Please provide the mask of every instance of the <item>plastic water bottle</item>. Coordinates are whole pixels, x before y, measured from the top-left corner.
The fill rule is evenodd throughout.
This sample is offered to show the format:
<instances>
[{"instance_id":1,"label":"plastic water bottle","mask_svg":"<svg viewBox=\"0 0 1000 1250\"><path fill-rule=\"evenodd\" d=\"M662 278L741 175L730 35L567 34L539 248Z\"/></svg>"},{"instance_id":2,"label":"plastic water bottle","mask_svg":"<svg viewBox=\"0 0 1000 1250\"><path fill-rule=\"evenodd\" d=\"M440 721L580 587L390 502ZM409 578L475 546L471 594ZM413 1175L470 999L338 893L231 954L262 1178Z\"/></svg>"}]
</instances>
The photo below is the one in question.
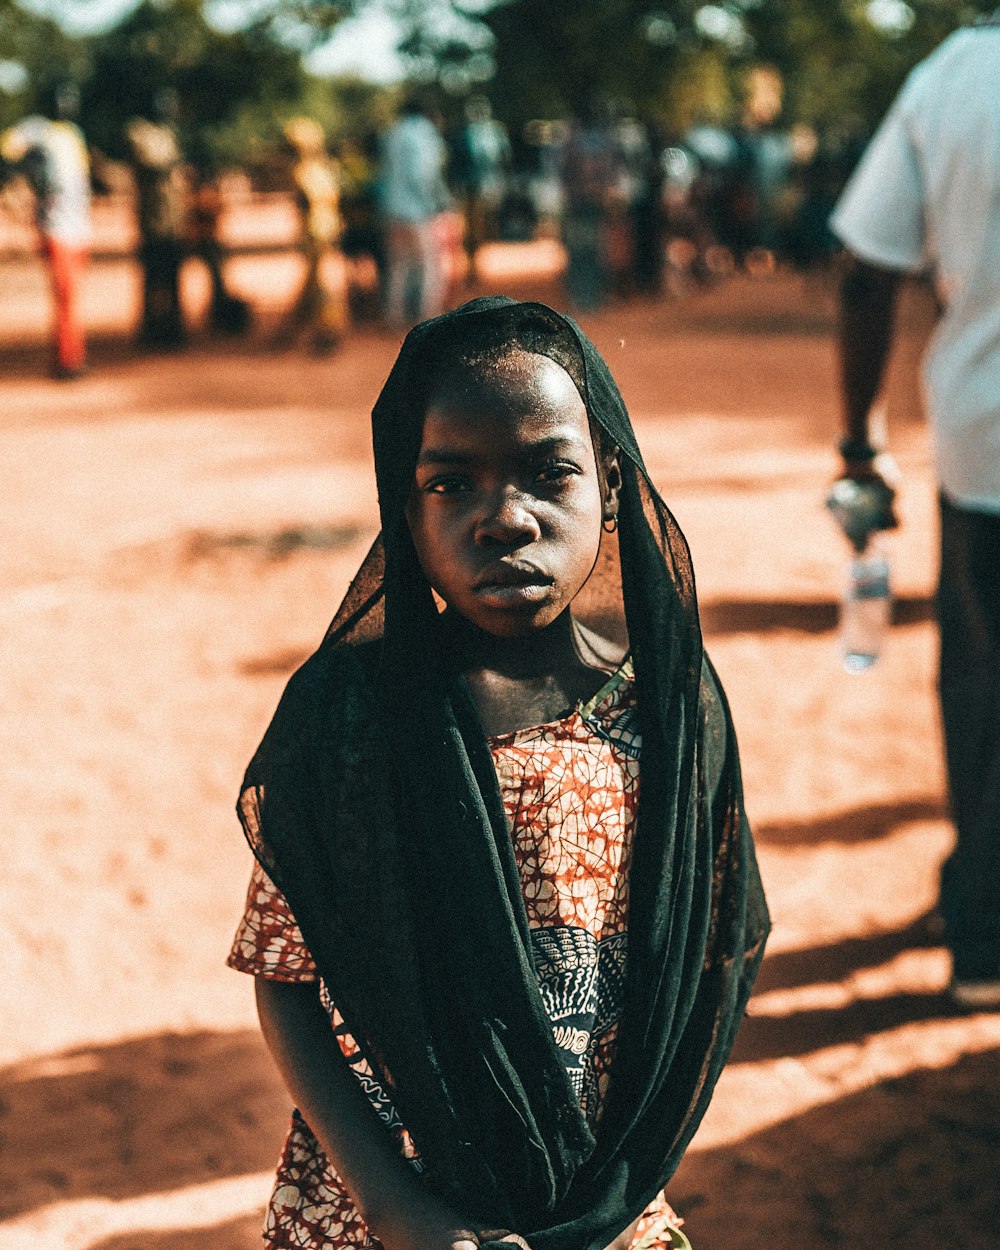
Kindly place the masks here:
<instances>
[{"instance_id":1,"label":"plastic water bottle","mask_svg":"<svg viewBox=\"0 0 1000 1250\"><path fill-rule=\"evenodd\" d=\"M840 647L845 669L852 673L864 672L874 664L880 653L891 615L890 567L887 557L878 547L870 544L863 552L854 554L848 563L840 611Z\"/></svg>"}]
</instances>

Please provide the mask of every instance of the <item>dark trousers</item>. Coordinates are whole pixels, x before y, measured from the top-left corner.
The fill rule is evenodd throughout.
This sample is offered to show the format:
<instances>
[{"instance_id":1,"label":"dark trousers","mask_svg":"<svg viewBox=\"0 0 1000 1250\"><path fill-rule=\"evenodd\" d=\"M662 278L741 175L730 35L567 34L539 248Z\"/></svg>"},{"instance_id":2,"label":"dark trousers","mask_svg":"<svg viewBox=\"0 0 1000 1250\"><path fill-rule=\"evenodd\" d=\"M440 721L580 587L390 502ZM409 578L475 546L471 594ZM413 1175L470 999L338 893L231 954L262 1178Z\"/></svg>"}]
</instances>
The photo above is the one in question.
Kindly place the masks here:
<instances>
[{"instance_id":1,"label":"dark trousers","mask_svg":"<svg viewBox=\"0 0 1000 1250\"><path fill-rule=\"evenodd\" d=\"M993 966L994 974L1000 973L1000 516L961 509L942 498L940 502L941 530L941 564L937 603L940 632L940 694L951 810L956 832L956 848L943 867L941 905L947 940L955 956L957 974L965 963L971 967Z\"/></svg>"},{"instance_id":2,"label":"dark trousers","mask_svg":"<svg viewBox=\"0 0 1000 1250\"><path fill-rule=\"evenodd\" d=\"M184 246L180 240L153 238L143 241L140 250L140 259L143 269L143 308L140 341L147 346L178 346L185 340L185 333L180 296L180 272L184 256Z\"/></svg>"}]
</instances>

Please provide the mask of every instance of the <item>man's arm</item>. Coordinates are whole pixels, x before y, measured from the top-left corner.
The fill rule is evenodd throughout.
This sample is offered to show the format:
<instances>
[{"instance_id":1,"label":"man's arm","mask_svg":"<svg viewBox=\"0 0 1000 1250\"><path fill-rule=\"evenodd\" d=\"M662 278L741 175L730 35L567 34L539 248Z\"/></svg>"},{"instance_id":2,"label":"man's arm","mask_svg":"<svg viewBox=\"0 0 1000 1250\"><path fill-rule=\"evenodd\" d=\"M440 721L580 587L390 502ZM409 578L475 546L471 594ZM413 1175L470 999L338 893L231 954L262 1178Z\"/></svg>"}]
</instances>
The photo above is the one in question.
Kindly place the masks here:
<instances>
[{"instance_id":1,"label":"man's arm","mask_svg":"<svg viewBox=\"0 0 1000 1250\"><path fill-rule=\"evenodd\" d=\"M457 1214L427 1191L401 1155L347 1065L320 1000L316 983L291 984L256 978L257 1007L264 1038L294 1100L353 1199L364 1220L388 1250L475 1250L479 1239Z\"/></svg>"},{"instance_id":2,"label":"man's arm","mask_svg":"<svg viewBox=\"0 0 1000 1250\"><path fill-rule=\"evenodd\" d=\"M860 473L870 477L876 449L871 447L869 433L869 412L881 386L893 334L893 319L896 297L902 275L900 271L878 267L862 260L848 251L840 292L838 338L843 430L841 449L847 474L853 476Z\"/></svg>"}]
</instances>

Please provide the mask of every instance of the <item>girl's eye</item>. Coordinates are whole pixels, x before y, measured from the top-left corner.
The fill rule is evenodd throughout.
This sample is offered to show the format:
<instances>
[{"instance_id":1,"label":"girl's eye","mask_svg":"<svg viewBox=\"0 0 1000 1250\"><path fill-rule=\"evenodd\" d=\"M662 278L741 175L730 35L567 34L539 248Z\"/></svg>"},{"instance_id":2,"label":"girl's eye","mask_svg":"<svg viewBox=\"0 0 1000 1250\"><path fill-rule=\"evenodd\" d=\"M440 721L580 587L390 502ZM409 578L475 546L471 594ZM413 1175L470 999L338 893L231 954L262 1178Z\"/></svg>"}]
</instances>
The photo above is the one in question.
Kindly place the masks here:
<instances>
[{"instance_id":1,"label":"girl's eye","mask_svg":"<svg viewBox=\"0 0 1000 1250\"><path fill-rule=\"evenodd\" d=\"M577 474L577 468L571 464L560 462L546 465L539 469L536 475L538 481L544 484L556 485Z\"/></svg>"},{"instance_id":2,"label":"girl's eye","mask_svg":"<svg viewBox=\"0 0 1000 1250\"><path fill-rule=\"evenodd\" d=\"M448 475L434 478L425 485L423 489L426 493L439 494L453 494L469 489L469 482L467 478L457 475Z\"/></svg>"}]
</instances>

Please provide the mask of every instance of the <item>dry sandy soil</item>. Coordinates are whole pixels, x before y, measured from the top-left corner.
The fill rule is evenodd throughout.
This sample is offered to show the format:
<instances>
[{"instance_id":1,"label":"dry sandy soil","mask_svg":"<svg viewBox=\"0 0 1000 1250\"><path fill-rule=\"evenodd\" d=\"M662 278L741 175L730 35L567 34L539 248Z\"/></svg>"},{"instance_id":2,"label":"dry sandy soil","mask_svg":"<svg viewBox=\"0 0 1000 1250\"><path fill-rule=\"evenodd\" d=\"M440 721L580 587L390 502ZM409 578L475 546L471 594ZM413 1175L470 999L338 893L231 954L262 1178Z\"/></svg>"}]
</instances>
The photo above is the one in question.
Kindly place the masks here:
<instances>
[{"instance_id":1,"label":"dry sandy soil","mask_svg":"<svg viewBox=\"0 0 1000 1250\"><path fill-rule=\"evenodd\" d=\"M376 525L366 416L397 343L363 327L331 359L269 352L263 334L294 282L294 259L280 256L238 259L232 276L260 313L253 340L233 345L198 337L184 356L142 358L128 346L136 276L125 262L94 267L86 307L96 340L91 374L69 385L45 379L43 274L24 261L0 269L0 640L0 769L6 830L0 902L5 920L0 1046L0 1246L5 1250L248 1250L253 1247L289 1105L257 1034L248 981L223 967L250 863L231 809L242 769L291 670L318 640ZM836 415L829 287L782 274L611 310L586 322L623 386L654 476L692 542L708 643L731 698L775 929L758 991L713 1105L669 1192L698 1250L945 1247L986 1250L997 1244L1000 1015L955 1013L942 994L948 967L931 922L937 867L949 845L933 684L934 497L913 372L928 313L911 296L889 394L893 446L903 473L902 528L891 542L897 615L882 661L863 677L842 672L835 647L836 594L846 552L822 508ZM558 298L544 249L490 254L487 283ZM202 306L202 275L187 274L189 308Z\"/></svg>"}]
</instances>

